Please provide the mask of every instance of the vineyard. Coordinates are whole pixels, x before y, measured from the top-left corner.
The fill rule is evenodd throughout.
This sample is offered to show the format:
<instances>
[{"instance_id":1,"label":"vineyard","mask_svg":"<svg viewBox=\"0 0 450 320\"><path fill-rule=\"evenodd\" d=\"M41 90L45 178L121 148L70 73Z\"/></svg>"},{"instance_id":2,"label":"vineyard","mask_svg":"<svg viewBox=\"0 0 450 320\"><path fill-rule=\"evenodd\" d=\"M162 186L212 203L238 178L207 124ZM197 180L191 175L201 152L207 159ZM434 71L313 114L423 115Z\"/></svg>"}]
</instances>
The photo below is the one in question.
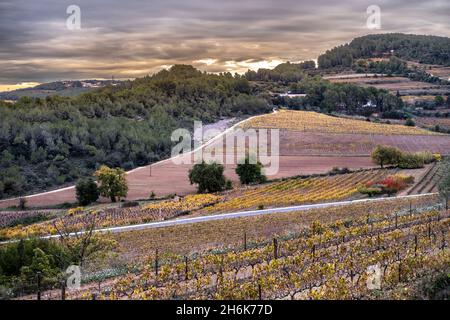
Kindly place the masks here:
<instances>
[{"instance_id":1,"label":"vineyard","mask_svg":"<svg viewBox=\"0 0 450 320\"><path fill-rule=\"evenodd\" d=\"M444 174L442 164L438 163L434 163L426 173L414 186L414 187L408 190L407 194L418 194L423 193L438 192L438 185Z\"/></svg>"},{"instance_id":2,"label":"vineyard","mask_svg":"<svg viewBox=\"0 0 450 320\"><path fill-rule=\"evenodd\" d=\"M392 135L436 135L438 134L426 130L414 127L409 127L401 125L376 123L345 118L340 118L314 112L300 111L290 111L282 110L276 113L269 114L254 118L243 124L244 129L252 128L287 129L297 131L320 133L338 133L342 134L347 133L373 134Z\"/></svg>"},{"instance_id":3,"label":"vineyard","mask_svg":"<svg viewBox=\"0 0 450 320\"><path fill-rule=\"evenodd\" d=\"M379 293L404 285L433 273L448 272L450 261L449 241L450 225L450 215L439 210L413 211L369 214L349 220L340 220L327 224L316 221L307 228L292 236L284 238L274 238L268 242L260 243L249 248L245 246L218 253L204 254L195 258L177 255L167 258L164 264L159 264L158 255L150 257L141 271L120 277L100 291L93 289L74 292L70 298L101 299L304 299L360 299L380 297ZM373 288L367 284L379 283L379 287Z\"/></svg>"},{"instance_id":4,"label":"vineyard","mask_svg":"<svg viewBox=\"0 0 450 320\"><path fill-rule=\"evenodd\" d=\"M359 187L370 181L386 177L395 170L370 170L332 176L313 177L288 179L284 181L272 183L265 186L253 188L249 190L238 190L228 194L225 200L214 205L206 208L202 211L209 212L220 212L270 206L272 207L298 204L315 203L323 201L339 200L346 199L357 193Z\"/></svg>"},{"instance_id":5,"label":"vineyard","mask_svg":"<svg viewBox=\"0 0 450 320\"><path fill-rule=\"evenodd\" d=\"M18 225L11 228L6 228L0 229L0 239L22 238L32 236L53 234L57 233L57 226L62 224L66 227L73 231L81 230L85 224L95 217L95 223L98 228L102 228L112 226L137 224L146 222L166 220L215 203L221 200L221 196L206 194L199 194L197 195L189 195L183 198L157 202L142 207L120 208L108 208L100 210L85 210L82 208L71 210L63 217L48 221L27 226Z\"/></svg>"}]
</instances>

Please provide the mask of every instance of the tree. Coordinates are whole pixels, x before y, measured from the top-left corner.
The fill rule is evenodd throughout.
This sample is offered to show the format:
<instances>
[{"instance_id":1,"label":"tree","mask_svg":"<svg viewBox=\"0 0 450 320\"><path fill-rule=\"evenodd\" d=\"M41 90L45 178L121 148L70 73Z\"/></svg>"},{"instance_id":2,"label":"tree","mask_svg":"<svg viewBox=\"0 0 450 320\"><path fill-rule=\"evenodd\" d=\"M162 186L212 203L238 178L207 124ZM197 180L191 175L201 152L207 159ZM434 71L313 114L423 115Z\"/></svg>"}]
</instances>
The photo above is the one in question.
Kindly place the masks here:
<instances>
[{"instance_id":1,"label":"tree","mask_svg":"<svg viewBox=\"0 0 450 320\"><path fill-rule=\"evenodd\" d=\"M89 179L80 179L76 185L76 196L79 203L81 205L85 206L90 204L98 200L100 193L97 185L93 179L91 178L87 178Z\"/></svg>"},{"instance_id":2,"label":"tree","mask_svg":"<svg viewBox=\"0 0 450 320\"><path fill-rule=\"evenodd\" d=\"M118 198L123 198L127 196L128 188L127 182L125 176L125 172L122 168L117 168L113 169L106 166L101 166L100 169L95 172L95 176L96 176L100 184L99 191L102 196L110 198L112 202L116 202Z\"/></svg>"},{"instance_id":3,"label":"tree","mask_svg":"<svg viewBox=\"0 0 450 320\"><path fill-rule=\"evenodd\" d=\"M434 101L437 107L438 106L443 106L445 102L444 98L441 96L439 95L435 97Z\"/></svg>"},{"instance_id":4,"label":"tree","mask_svg":"<svg viewBox=\"0 0 450 320\"><path fill-rule=\"evenodd\" d=\"M412 118L408 118L405 123L406 126L414 127L416 124Z\"/></svg>"},{"instance_id":5,"label":"tree","mask_svg":"<svg viewBox=\"0 0 450 320\"><path fill-rule=\"evenodd\" d=\"M235 170L239 177L242 184L259 183L265 182L267 180L266 176L262 172L263 167L261 163L255 159L246 156L244 163L238 164L236 170Z\"/></svg>"},{"instance_id":6,"label":"tree","mask_svg":"<svg viewBox=\"0 0 450 320\"><path fill-rule=\"evenodd\" d=\"M402 153L400 150L394 147L386 146L382 145L378 145L372 152L371 157L373 162L376 164L380 165L382 169L385 165L397 165L401 159Z\"/></svg>"},{"instance_id":7,"label":"tree","mask_svg":"<svg viewBox=\"0 0 450 320\"><path fill-rule=\"evenodd\" d=\"M439 192L443 199L444 199L446 207L446 210L448 210L448 201L450 197L450 162L446 161L442 166L443 170L443 177L438 186Z\"/></svg>"},{"instance_id":8,"label":"tree","mask_svg":"<svg viewBox=\"0 0 450 320\"><path fill-rule=\"evenodd\" d=\"M189 179L191 184L198 184L198 193L211 192L216 192L224 190L226 186L226 180L223 173L224 169L223 165L215 163L208 164L202 161L202 163L198 163L194 165L192 169L189 170Z\"/></svg>"},{"instance_id":9,"label":"tree","mask_svg":"<svg viewBox=\"0 0 450 320\"><path fill-rule=\"evenodd\" d=\"M71 256L74 263L78 264L81 268L85 265L85 261L89 258L99 257L103 257L107 254L116 246L116 242L95 232L98 226L96 215L89 215L82 221L80 226L74 227L66 223L65 219L59 219L53 222L53 225L59 236L62 245L67 249Z\"/></svg>"}]
</instances>

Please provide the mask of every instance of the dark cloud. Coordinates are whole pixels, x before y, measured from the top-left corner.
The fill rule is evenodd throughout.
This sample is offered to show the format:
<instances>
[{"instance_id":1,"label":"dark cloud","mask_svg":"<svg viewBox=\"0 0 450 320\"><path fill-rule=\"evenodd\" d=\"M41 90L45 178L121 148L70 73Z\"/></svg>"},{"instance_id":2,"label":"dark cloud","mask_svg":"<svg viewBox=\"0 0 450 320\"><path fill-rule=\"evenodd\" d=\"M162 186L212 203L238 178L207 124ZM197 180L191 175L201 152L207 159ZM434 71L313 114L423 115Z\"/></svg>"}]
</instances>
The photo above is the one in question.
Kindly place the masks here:
<instances>
[{"instance_id":1,"label":"dark cloud","mask_svg":"<svg viewBox=\"0 0 450 320\"><path fill-rule=\"evenodd\" d=\"M94 78L109 78L113 75L117 78L132 78L150 73L176 63L189 63L209 72L239 71L285 60L296 61L315 58L326 49L350 40L355 37L373 32L365 28L367 7L373 4L380 5L382 12L382 29L375 32L402 32L450 36L449 22L450 4L448 0L420 1L415 0L375 1L343 0L339 1L273 0L191 0L187 1L167 0L162 1L76 0L41 0L37 1L15 0L1 0L0 5L0 83L13 83L25 81L47 81L59 79ZM81 31L71 31L66 28L66 7L75 3L81 7Z\"/></svg>"}]
</instances>

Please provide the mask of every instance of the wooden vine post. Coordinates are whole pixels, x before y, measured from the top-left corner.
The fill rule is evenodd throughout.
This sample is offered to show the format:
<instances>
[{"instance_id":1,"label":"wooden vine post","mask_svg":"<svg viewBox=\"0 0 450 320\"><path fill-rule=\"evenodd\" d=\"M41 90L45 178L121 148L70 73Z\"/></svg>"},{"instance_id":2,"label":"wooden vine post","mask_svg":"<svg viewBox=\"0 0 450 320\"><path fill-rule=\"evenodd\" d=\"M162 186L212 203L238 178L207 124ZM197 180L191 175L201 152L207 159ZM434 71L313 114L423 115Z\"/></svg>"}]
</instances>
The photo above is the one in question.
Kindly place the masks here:
<instances>
[{"instance_id":1,"label":"wooden vine post","mask_svg":"<svg viewBox=\"0 0 450 320\"><path fill-rule=\"evenodd\" d=\"M158 249L156 249L155 252L155 273L157 277L158 275L158 267L159 269L158 260Z\"/></svg>"},{"instance_id":2,"label":"wooden vine post","mask_svg":"<svg viewBox=\"0 0 450 320\"><path fill-rule=\"evenodd\" d=\"M188 278L188 259L186 255L185 257L185 279L187 282Z\"/></svg>"},{"instance_id":3,"label":"wooden vine post","mask_svg":"<svg viewBox=\"0 0 450 320\"><path fill-rule=\"evenodd\" d=\"M42 277L41 272L37 272L37 300L41 300L41 283Z\"/></svg>"},{"instance_id":4,"label":"wooden vine post","mask_svg":"<svg viewBox=\"0 0 450 320\"><path fill-rule=\"evenodd\" d=\"M278 257L278 242L276 238L273 238L273 242L274 254L274 259L277 259Z\"/></svg>"}]
</instances>

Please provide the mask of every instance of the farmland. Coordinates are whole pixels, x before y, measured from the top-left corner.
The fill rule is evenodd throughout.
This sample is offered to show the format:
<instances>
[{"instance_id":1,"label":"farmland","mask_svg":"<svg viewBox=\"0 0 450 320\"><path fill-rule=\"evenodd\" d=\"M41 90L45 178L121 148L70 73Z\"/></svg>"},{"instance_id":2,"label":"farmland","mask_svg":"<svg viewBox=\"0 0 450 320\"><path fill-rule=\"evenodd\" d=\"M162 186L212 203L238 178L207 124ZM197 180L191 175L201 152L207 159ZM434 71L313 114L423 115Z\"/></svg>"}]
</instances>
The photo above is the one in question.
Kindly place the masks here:
<instances>
[{"instance_id":1,"label":"farmland","mask_svg":"<svg viewBox=\"0 0 450 320\"><path fill-rule=\"evenodd\" d=\"M278 111L280 112L255 117L242 123L242 128L280 128L279 171L274 175L268 177L272 179L301 175L326 173L334 167L347 167L351 169L372 168L373 164L368 156L378 143L394 146L406 151L414 152L427 150L435 153L450 154L450 136L436 133L423 129L398 125L383 124L351 119L334 117L312 112L298 111ZM128 200L147 199L152 191L159 197L172 194L183 195L195 192L195 187L190 184L188 178L188 170L193 166L189 164L175 164L169 160L138 168L128 172L127 179L129 187ZM40 207L76 201L74 189L70 187L52 192L27 197L29 207ZM238 178L234 171L236 164L225 164L225 175L237 184ZM11 200L0 200L0 207L4 208L18 204L18 199ZM224 142L219 138L217 143L212 143L211 148ZM223 149L222 153L233 152L238 151ZM236 132L236 137L243 133Z\"/></svg>"},{"instance_id":2,"label":"farmland","mask_svg":"<svg viewBox=\"0 0 450 320\"><path fill-rule=\"evenodd\" d=\"M0 238L6 239L56 234L58 226L63 225L73 231L78 231L82 229L90 219L94 218L97 227L102 228L112 226L136 224L169 219L215 203L221 200L222 197L208 194L202 195L189 195L183 198L179 199L160 201L146 205L142 207L124 208L89 209L79 208L69 210L64 216L48 221L27 226L18 225L11 228L0 229ZM28 216L27 211L22 216ZM16 216L20 216L19 212ZM16 220L20 219L16 217Z\"/></svg>"},{"instance_id":3,"label":"farmland","mask_svg":"<svg viewBox=\"0 0 450 320\"><path fill-rule=\"evenodd\" d=\"M377 77L367 77L363 75L359 77L350 77L329 79L332 83L350 83L357 84L363 86L371 86L380 89L385 89L392 92L400 91L413 90L420 90L437 89L441 88L438 85L416 81L413 81L407 78L403 77L395 77L397 76L389 77L385 76Z\"/></svg>"},{"instance_id":4,"label":"farmland","mask_svg":"<svg viewBox=\"0 0 450 320\"><path fill-rule=\"evenodd\" d=\"M343 118L333 117L318 113L303 111L287 111L283 110L276 113L253 118L243 124L244 128L269 128L287 129L296 131L320 133L347 134L373 134L396 135L434 135L436 134L422 129L412 127L408 127L400 125L392 125L375 123Z\"/></svg>"},{"instance_id":5,"label":"farmland","mask_svg":"<svg viewBox=\"0 0 450 320\"><path fill-rule=\"evenodd\" d=\"M258 187L247 190L236 190L226 196L226 200L204 209L207 212L213 212L236 211L242 209L254 209L260 206L263 207L286 206L300 204L323 202L334 200L346 199L356 194L358 187L369 181L375 180L386 176L393 171L387 170L376 170L372 171L365 171L347 174L332 176L306 178L288 179L284 181L272 183L266 186Z\"/></svg>"},{"instance_id":6,"label":"farmland","mask_svg":"<svg viewBox=\"0 0 450 320\"><path fill-rule=\"evenodd\" d=\"M417 117L415 120L417 125L422 127L429 128L434 128L438 126L445 129L450 129L450 118L446 118L428 117Z\"/></svg>"},{"instance_id":7,"label":"farmland","mask_svg":"<svg viewBox=\"0 0 450 320\"><path fill-rule=\"evenodd\" d=\"M444 154L450 154L450 137L445 135L431 135L427 134L421 135L395 135L373 134L333 134L306 132L287 130L280 131L280 153L287 155L304 155L315 156L319 155L338 156L368 156L375 147L380 144L393 146L405 151L414 152L427 150L432 152Z\"/></svg>"},{"instance_id":8,"label":"farmland","mask_svg":"<svg viewBox=\"0 0 450 320\"><path fill-rule=\"evenodd\" d=\"M356 279L365 279L366 267L380 263L387 268L383 274L383 288L391 288L431 272L431 265L444 269L448 263L448 248L442 245L448 242L449 218L438 210L426 206L436 201L432 197L409 201L388 200L384 203L372 206L353 205L296 213L228 220L217 223L205 223L115 235L126 258L141 258L140 272L119 277L103 285L100 291L94 288L71 292L71 298L91 299L95 293L96 299L157 299L178 297L219 299L257 298L258 291L248 290L260 284L263 298L326 298L333 294L334 289L323 285L324 281L329 284L337 280L348 289L348 298L367 297L370 293L356 283ZM309 276L296 284L289 278L285 278L280 272L280 268L298 267L301 263L306 263L299 276ZM155 249L167 254L157 276L154 271ZM218 242L225 251L190 256L193 249L204 250L214 247ZM332 273L319 273L325 267L324 263L335 265ZM326 277L320 281L312 275L317 272ZM405 268L398 272L399 262ZM189 272L184 273L187 262ZM214 283L211 288L205 283ZM353 265L352 269L348 268L349 263ZM158 285L153 284L157 277ZM275 244L273 237L278 239Z\"/></svg>"}]
</instances>

